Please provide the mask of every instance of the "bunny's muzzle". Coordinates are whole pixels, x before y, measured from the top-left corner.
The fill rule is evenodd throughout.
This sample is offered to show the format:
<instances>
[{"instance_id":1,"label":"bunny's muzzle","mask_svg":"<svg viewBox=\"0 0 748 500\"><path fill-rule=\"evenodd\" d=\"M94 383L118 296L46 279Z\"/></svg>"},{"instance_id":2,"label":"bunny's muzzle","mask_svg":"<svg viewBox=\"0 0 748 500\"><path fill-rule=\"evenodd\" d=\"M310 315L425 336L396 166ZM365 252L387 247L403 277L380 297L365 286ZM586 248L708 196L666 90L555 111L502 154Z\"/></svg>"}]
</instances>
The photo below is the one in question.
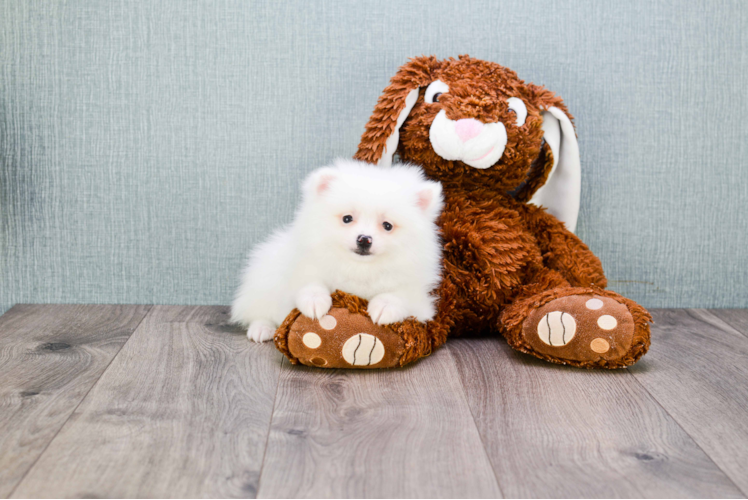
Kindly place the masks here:
<instances>
[{"instance_id":1,"label":"bunny's muzzle","mask_svg":"<svg viewBox=\"0 0 748 500\"><path fill-rule=\"evenodd\" d=\"M500 122L495 122L486 124L474 119L468 119L452 120L447 117L445 110L441 110L434 119L430 127L429 138L434 151L445 160L458 160L474 168L485 169L495 164L502 156L507 143L507 133L504 124Z\"/></svg>"}]
</instances>

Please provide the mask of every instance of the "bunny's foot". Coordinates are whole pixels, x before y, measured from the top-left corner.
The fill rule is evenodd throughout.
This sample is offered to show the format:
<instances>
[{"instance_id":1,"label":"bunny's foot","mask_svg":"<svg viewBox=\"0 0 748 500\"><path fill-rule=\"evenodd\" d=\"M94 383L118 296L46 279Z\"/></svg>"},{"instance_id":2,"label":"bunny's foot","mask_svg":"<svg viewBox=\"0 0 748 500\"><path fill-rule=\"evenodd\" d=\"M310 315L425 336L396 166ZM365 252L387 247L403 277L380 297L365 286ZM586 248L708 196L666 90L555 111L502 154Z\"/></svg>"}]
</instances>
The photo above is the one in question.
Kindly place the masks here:
<instances>
[{"instance_id":1,"label":"bunny's foot","mask_svg":"<svg viewBox=\"0 0 748 500\"><path fill-rule=\"evenodd\" d=\"M295 309L287 317L277 330L274 338L276 346L292 363L327 368L388 368L400 366L430 353L430 342L426 341L426 325L413 319L384 326L374 324L366 311L367 302L355 296L337 291L332 296L332 307L327 314L318 320L308 318Z\"/></svg>"},{"instance_id":2,"label":"bunny's foot","mask_svg":"<svg viewBox=\"0 0 748 500\"><path fill-rule=\"evenodd\" d=\"M647 352L650 344L649 313L636 303L613 292L588 288L557 288L517 301L504 311L501 318L502 326L508 342L513 348L551 362L589 368L620 368L632 365Z\"/></svg>"}]
</instances>

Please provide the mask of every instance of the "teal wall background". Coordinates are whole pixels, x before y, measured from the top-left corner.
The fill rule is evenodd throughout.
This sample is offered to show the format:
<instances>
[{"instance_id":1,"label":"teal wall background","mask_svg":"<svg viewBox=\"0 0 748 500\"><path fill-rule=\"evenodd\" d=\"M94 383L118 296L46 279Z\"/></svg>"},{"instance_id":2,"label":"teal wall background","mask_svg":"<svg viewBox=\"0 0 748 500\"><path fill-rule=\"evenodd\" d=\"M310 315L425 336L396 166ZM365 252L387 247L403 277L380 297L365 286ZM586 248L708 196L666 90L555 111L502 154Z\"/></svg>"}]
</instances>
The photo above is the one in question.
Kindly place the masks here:
<instances>
[{"instance_id":1,"label":"teal wall background","mask_svg":"<svg viewBox=\"0 0 748 500\"><path fill-rule=\"evenodd\" d=\"M351 156L378 96L399 65L414 55L454 56L464 53L510 66L523 78L559 92L576 118L583 164L583 200L578 233L601 258L614 289L649 306L748 307L748 29L748 7L741 1L636 0L623 2L551 1L295 1L57 1L0 0L0 312L18 302L55 302L229 304L245 254L266 232L291 219L301 176L337 156Z\"/></svg>"}]
</instances>

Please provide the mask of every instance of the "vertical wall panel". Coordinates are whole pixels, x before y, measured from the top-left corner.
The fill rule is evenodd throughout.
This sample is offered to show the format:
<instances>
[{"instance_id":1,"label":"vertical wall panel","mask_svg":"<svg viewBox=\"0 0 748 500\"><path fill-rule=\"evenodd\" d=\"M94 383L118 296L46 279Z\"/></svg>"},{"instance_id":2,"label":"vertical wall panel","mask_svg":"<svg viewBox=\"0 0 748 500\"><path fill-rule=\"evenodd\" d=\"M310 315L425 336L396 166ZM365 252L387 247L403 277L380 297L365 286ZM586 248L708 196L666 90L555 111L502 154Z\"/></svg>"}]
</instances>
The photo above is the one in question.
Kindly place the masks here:
<instances>
[{"instance_id":1,"label":"vertical wall panel","mask_svg":"<svg viewBox=\"0 0 748 500\"><path fill-rule=\"evenodd\" d=\"M612 3L537 1L407 2L384 0L340 2L209 1L115 2L0 0L0 312L17 302L229 303L246 250L270 230L291 219L302 175L336 156L352 156L369 114L392 73L410 56L432 53L442 57L467 53L512 67L524 78L562 94L577 120L584 171L582 212L578 231L604 263L613 288L649 306L748 307L748 208L747 146L748 8L739 1L636 1Z\"/></svg>"}]
</instances>

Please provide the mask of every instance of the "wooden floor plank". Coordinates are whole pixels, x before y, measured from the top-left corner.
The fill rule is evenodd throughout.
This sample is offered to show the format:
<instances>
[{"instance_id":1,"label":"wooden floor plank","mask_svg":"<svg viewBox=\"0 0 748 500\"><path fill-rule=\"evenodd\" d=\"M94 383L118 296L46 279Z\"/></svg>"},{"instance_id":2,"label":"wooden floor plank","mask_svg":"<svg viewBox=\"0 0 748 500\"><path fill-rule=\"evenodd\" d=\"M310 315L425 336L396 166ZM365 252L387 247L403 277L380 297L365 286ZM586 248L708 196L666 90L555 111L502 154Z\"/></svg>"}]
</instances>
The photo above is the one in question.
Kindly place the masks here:
<instances>
[{"instance_id":1,"label":"wooden floor plank","mask_svg":"<svg viewBox=\"0 0 748 500\"><path fill-rule=\"evenodd\" d=\"M446 349L440 349L430 357L406 368L374 371L323 370L285 364L281 378L258 496L263 497L345 498L456 497L497 497L501 495L465 400L453 361Z\"/></svg>"},{"instance_id":2,"label":"wooden floor plank","mask_svg":"<svg viewBox=\"0 0 748 500\"><path fill-rule=\"evenodd\" d=\"M724 321L747 337L748 337L748 309L711 309L709 312Z\"/></svg>"},{"instance_id":3,"label":"wooden floor plank","mask_svg":"<svg viewBox=\"0 0 748 500\"><path fill-rule=\"evenodd\" d=\"M456 339L446 344L456 361L474 417L502 490L507 497L741 497L740 491L627 371L584 370L550 364L512 350L501 338Z\"/></svg>"},{"instance_id":4,"label":"wooden floor plank","mask_svg":"<svg viewBox=\"0 0 748 500\"><path fill-rule=\"evenodd\" d=\"M284 497L488 497L501 495L523 497L737 497L748 492L748 365L748 312L735 310L655 310L652 351L629 371L586 371L551 365L511 351L500 339L457 339L422 362L401 370L367 372L322 370L288 366L273 346L248 343L242 332L226 325L227 308L156 306L133 334L148 306L17 306L0 318L0 495L19 497L84 497L88 496L151 497ZM262 461L266 440L268 445L264 467Z\"/></svg>"},{"instance_id":5,"label":"wooden floor plank","mask_svg":"<svg viewBox=\"0 0 748 500\"><path fill-rule=\"evenodd\" d=\"M116 355L148 311L148 306L68 305L17 305L0 317L0 497L7 497L67 420Z\"/></svg>"},{"instance_id":6,"label":"wooden floor plank","mask_svg":"<svg viewBox=\"0 0 748 500\"><path fill-rule=\"evenodd\" d=\"M248 342L243 332L227 325L228 307L154 306L151 312L14 493L15 497L255 497L282 357L272 345Z\"/></svg>"},{"instance_id":7,"label":"wooden floor plank","mask_svg":"<svg viewBox=\"0 0 748 500\"><path fill-rule=\"evenodd\" d=\"M630 369L633 374L727 475L740 487L744 494L748 494L748 338L707 310L655 310L652 348L640 363Z\"/></svg>"}]
</instances>

